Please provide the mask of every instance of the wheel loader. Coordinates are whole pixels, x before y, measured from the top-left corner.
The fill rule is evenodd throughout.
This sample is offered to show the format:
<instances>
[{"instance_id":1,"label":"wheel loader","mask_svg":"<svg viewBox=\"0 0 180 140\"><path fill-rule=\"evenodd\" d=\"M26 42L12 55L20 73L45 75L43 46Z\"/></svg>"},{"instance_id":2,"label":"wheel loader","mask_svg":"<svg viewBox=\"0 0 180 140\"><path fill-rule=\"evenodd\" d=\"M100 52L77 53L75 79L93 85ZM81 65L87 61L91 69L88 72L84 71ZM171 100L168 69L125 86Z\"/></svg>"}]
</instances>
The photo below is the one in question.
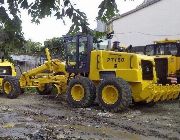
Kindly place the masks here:
<instances>
[{"instance_id":1,"label":"wheel loader","mask_svg":"<svg viewBox=\"0 0 180 140\"><path fill-rule=\"evenodd\" d=\"M134 47L135 52L140 52L146 55L153 56L155 61L156 69L159 79L158 78L158 83L163 84L177 83L180 84L180 40L173 40L163 39L165 40L154 41L154 44L150 44L145 46L138 47Z\"/></svg>"},{"instance_id":2,"label":"wheel loader","mask_svg":"<svg viewBox=\"0 0 180 140\"><path fill-rule=\"evenodd\" d=\"M94 49L93 44L93 36L79 34L75 36L65 36L64 38L66 53L66 59L65 63L55 59L51 59L48 49L46 51L47 61L42 65L27 72L23 73L19 80L8 77L3 79L3 87L5 92L17 95L21 92L20 88L33 87L37 87L41 93L45 93L50 89L46 88L52 85L57 88L58 93L66 93L67 101L71 107L88 107L92 105L96 98L99 105L102 109L108 111L117 112L125 109L131 105L132 101L137 102L142 102L142 101L147 103L173 99L177 98L180 90L180 84L165 84L167 85L158 84L158 78L156 72L154 58L150 56L142 55L133 53L109 51L110 50L102 50Z\"/></svg>"}]
</instances>

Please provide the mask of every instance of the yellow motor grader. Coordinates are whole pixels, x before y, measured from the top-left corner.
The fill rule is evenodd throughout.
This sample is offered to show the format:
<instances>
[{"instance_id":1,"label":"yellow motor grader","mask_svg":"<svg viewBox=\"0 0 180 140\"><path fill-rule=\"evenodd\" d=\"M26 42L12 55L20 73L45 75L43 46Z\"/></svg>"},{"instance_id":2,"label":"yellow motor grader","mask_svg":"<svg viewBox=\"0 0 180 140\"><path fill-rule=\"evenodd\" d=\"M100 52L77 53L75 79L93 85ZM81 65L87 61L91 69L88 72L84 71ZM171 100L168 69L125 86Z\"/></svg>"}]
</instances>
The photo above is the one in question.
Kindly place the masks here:
<instances>
[{"instance_id":1,"label":"yellow motor grader","mask_svg":"<svg viewBox=\"0 0 180 140\"><path fill-rule=\"evenodd\" d=\"M159 79L159 83L166 84L172 83L174 82L180 84L180 40L173 40L163 39L165 40L154 41L154 44L150 44L145 46L141 46L133 47L134 48L134 52L136 52L150 56L153 56L156 64L156 71L158 75Z\"/></svg>"},{"instance_id":2,"label":"yellow motor grader","mask_svg":"<svg viewBox=\"0 0 180 140\"><path fill-rule=\"evenodd\" d=\"M9 76L15 77L16 76L16 72L14 64L6 60L2 59L0 59L0 87L2 87L2 82L4 77ZM13 98L14 96L15 95L7 94L9 95L6 94L8 98Z\"/></svg>"},{"instance_id":3,"label":"yellow motor grader","mask_svg":"<svg viewBox=\"0 0 180 140\"><path fill-rule=\"evenodd\" d=\"M88 35L79 35L74 36L68 36L64 37L66 52L66 62L64 63L59 60L51 59L48 49L46 51L47 61L42 65L27 72L23 73L19 80L12 77L5 77L3 81L3 89L6 94L13 94L17 95L21 92L20 88L33 87L37 87L41 93L46 93L49 85L54 85L57 89L59 94L65 92L67 95L67 100L70 106L75 107L86 107L91 106L96 97L99 105L103 110L111 111L116 112L125 109L132 103L132 99L135 102L147 102L145 103L174 99L178 97L180 90L180 85L176 84L167 84L163 85L158 83L159 76L155 69L155 65L154 58L149 56L132 53L122 52L118 52L106 50L97 50L93 48L93 40L92 36Z\"/></svg>"}]
</instances>

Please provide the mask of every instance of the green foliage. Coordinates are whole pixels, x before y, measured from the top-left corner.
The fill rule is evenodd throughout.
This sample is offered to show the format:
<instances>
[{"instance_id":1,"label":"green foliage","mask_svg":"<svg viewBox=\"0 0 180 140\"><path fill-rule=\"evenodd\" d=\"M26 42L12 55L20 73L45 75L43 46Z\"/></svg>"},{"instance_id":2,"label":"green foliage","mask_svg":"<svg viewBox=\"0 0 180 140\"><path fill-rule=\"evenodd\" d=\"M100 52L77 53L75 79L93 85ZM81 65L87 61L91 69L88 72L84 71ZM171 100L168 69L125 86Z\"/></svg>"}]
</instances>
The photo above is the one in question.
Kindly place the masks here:
<instances>
[{"instance_id":1,"label":"green foliage","mask_svg":"<svg viewBox=\"0 0 180 140\"><path fill-rule=\"evenodd\" d=\"M63 44L63 38L51 38L53 39L46 40L44 43L44 48L49 48L50 51L52 56L55 58L60 58L58 59L64 60L65 58L65 48Z\"/></svg>"},{"instance_id":2,"label":"green foliage","mask_svg":"<svg viewBox=\"0 0 180 140\"><path fill-rule=\"evenodd\" d=\"M7 0L8 6L8 10L5 9L4 2L0 2L0 51L4 53L6 58L7 56L8 58L8 53L14 51L16 51L17 47L20 50L23 45L24 40L22 31L21 22L21 21L18 14L19 13L19 9L18 9L16 1L12 0Z\"/></svg>"},{"instance_id":3,"label":"green foliage","mask_svg":"<svg viewBox=\"0 0 180 140\"><path fill-rule=\"evenodd\" d=\"M8 31L1 26L0 29L0 53L1 57L3 56L7 59L11 60L10 55L9 57L9 53L14 52L18 52L22 48L24 40L22 36L19 35L19 34L12 31Z\"/></svg>"},{"instance_id":4,"label":"green foliage","mask_svg":"<svg viewBox=\"0 0 180 140\"><path fill-rule=\"evenodd\" d=\"M25 41L23 37L21 36L19 36L15 33L14 35L13 32L9 32L6 30L1 26L0 27L0 54L1 58L3 56L7 59L11 60L10 56L9 55L13 53L20 54L35 54L35 53L40 51L42 47L41 43L37 42L32 42L31 40Z\"/></svg>"},{"instance_id":5,"label":"green foliage","mask_svg":"<svg viewBox=\"0 0 180 140\"><path fill-rule=\"evenodd\" d=\"M119 12L118 8L117 10L117 5L115 1L116 0L103 0L99 6L100 10L99 10L97 19L100 20L105 21L103 22L107 22L109 20Z\"/></svg>"},{"instance_id":6,"label":"green foliage","mask_svg":"<svg viewBox=\"0 0 180 140\"><path fill-rule=\"evenodd\" d=\"M37 46L37 44L33 44L32 42L28 42L28 41L25 43L23 36L21 24L22 23L20 17L20 9L23 9L28 10L29 15L32 17L32 22L39 23L40 23L40 19L46 18L48 16L52 16L52 15L65 22L65 18L67 18L71 19L72 23L72 25L69 30L68 34L75 34L79 32L101 36L101 33L96 33L89 28L88 26L89 24L87 19L86 14L79 9L75 8L75 4L72 4L71 0L33 0L35 1L27 0L11 0L3 1L5 0L0 0L0 49L6 52L17 52L17 50L21 52L21 51L25 50L24 46L24 42L28 48L28 50L33 51L37 51L38 47L32 47L33 45ZM98 18L96 19L106 21L108 20L118 12L117 7L115 0L102 0L101 4L99 6L100 9L98 13ZM63 51L62 47L60 47L60 51ZM56 42L53 39L52 43ZM56 47L56 44L52 44L55 45ZM31 46L30 48L28 47Z\"/></svg>"},{"instance_id":7,"label":"green foliage","mask_svg":"<svg viewBox=\"0 0 180 140\"><path fill-rule=\"evenodd\" d=\"M29 88L25 88L24 91L25 94L37 93L37 92L36 88L31 88L33 87Z\"/></svg>"},{"instance_id":8,"label":"green foliage","mask_svg":"<svg viewBox=\"0 0 180 140\"><path fill-rule=\"evenodd\" d=\"M82 12L78 9L75 8L73 4L72 4L70 0L62 0L64 1L56 0L36 0L35 2L30 4L28 10L29 8L28 12L31 16L33 22L40 23L40 19L47 17L45 16L50 16L54 14L57 18L57 19L61 19L65 24L64 18L69 17L67 18L71 19L73 24L72 25L70 28L69 33L74 34L81 30L87 30L89 29L88 26L87 18L84 12ZM25 6L24 8L26 8Z\"/></svg>"},{"instance_id":9,"label":"green foliage","mask_svg":"<svg viewBox=\"0 0 180 140\"><path fill-rule=\"evenodd\" d=\"M34 55L38 53L42 50L43 47L41 43L39 42L33 42L33 41L29 39L30 40L25 41L25 42L22 48L19 52L19 53L23 54L27 54Z\"/></svg>"},{"instance_id":10,"label":"green foliage","mask_svg":"<svg viewBox=\"0 0 180 140\"><path fill-rule=\"evenodd\" d=\"M9 15L8 13L5 9L5 3L4 5L2 1L0 4L0 20L6 27L7 28L12 31L21 33L21 24L19 8L26 9L27 9L29 14L32 18L32 22L39 23L40 23L40 19L53 15L57 17L57 19L60 19L64 21L64 18L69 17L67 18L71 19L73 24L70 28L69 33L74 34L80 31L85 33L89 31L90 30L88 26L89 25L87 19L86 14L79 9L75 8L75 4L71 4L71 0L35 0L31 2L27 0L7 0ZM102 2L99 6L100 9L98 13L98 19L105 21L106 21L116 14L118 12L117 7L115 0L102 0ZM10 15L13 17L11 20Z\"/></svg>"}]
</instances>

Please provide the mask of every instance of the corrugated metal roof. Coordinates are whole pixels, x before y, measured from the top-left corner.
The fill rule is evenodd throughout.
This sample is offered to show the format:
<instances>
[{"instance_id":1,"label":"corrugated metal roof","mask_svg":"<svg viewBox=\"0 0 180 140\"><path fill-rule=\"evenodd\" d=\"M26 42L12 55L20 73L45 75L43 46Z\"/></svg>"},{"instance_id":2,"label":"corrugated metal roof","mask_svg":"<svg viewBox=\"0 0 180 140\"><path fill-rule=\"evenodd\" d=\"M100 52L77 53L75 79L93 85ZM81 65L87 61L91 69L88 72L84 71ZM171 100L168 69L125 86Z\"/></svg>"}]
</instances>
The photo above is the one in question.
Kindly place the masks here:
<instances>
[{"instance_id":1,"label":"corrugated metal roof","mask_svg":"<svg viewBox=\"0 0 180 140\"><path fill-rule=\"evenodd\" d=\"M109 23L113 22L113 21L124 17L131 14L136 12L147 7L160 1L162 0L144 0L144 2L140 5L138 6L134 9L121 15L117 15L116 17L112 18L113 19L108 22Z\"/></svg>"}]
</instances>

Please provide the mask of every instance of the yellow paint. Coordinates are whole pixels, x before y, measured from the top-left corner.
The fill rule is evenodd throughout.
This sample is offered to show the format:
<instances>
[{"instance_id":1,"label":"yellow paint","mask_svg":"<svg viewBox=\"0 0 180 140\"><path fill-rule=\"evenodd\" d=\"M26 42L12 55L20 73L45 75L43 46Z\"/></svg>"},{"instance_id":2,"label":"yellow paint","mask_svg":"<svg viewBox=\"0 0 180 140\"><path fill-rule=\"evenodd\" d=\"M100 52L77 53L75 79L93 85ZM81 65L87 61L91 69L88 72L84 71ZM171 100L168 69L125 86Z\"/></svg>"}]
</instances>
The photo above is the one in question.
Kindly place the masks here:
<instances>
[{"instance_id":1,"label":"yellow paint","mask_svg":"<svg viewBox=\"0 0 180 140\"><path fill-rule=\"evenodd\" d=\"M104 87L102 91L102 100L107 104L111 104L111 105L116 103L118 100L119 95L118 91L116 87L112 85L108 85Z\"/></svg>"},{"instance_id":2,"label":"yellow paint","mask_svg":"<svg viewBox=\"0 0 180 140\"><path fill-rule=\"evenodd\" d=\"M151 57L158 58L166 58L168 62L168 75L176 74L177 69L178 70L180 65L177 63L180 62L180 58L176 57L177 56L167 55L159 55L157 56L153 56Z\"/></svg>"},{"instance_id":3,"label":"yellow paint","mask_svg":"<svg viewBox=\"0 0 180 140\"><path fill-rule=\"evenodd\" d=\"M7 66L11 67L12 71L12 75L10 76L16 76L16 72L14 64L6 60L2 62L2 60L0 60L0 67ZM2 82L3 78L0 78L0 86L2 86Z\"/></svg>"},{"instance_id":4,"label":"yellow paint","mask_svg":"<svg viewBox=\"0 0 180 140\"><path fill-rule=\"evenodd\" d=\"M45 84L39 84L38 87L39 92L40 91L44 91L45 87Z\"/></svg>"},{"instance_id":5,"label":"yellow paint","mask_svg":"<svg viewBox=\"0 0 180 140\"><path fill-rule=\"evenodd\" d=\"M100 79L100 72L106 72L110 71L115 73L116 77L120 77L124 79L129 82L140 82L142 81L142 77L141 60L148 60L152 62L153 64L153 58L147 56L130 53L122 52L104 51L102 50L98 51L96 50L91 52L90 70L89 79L95 81Z\"/></svg>"},{"instance_id":6,"label":"yellow paint","mask_svg":"<svg viewBox=\"0 0 180 140\"><path fill-rule=\"evenodd\" d=\"M4 85L4 89L6 94L9 94L12 90L11 84L9 82L5 82Z\"/></svg>"},{"instance_id":7,"label":"yellow paint","mask_svg":"<svg viewBox=\"0 0 180 140\"><path fill-rule=\"evenodd\" d=\"M67 80L68 74L65 69L65 62L61 62L60 60L56 59L51 60L50 54L48 49L45 49L46 54L47 58L47 60L45 63L40 66L23 73L20 78L19 80L21 88L30 87L38 87L41 91L41 89L43 90L45 84L53 83L56 88L57 88L58 94L64 93L66 91L67 85ZM50 72L47 72L48 71Z\"/></svg>"},{"instance_id":8,"label":"yellow paint","mask_svg":"<svg viewBox=\"0 0 180 140\"><path fill-rule=\"evenodd\" d=\"M180 89L178 85L173 86L171 85L167 85L163 86L161 85L157 85L157 77L156 75L154 57L137 54L122 52L117 52L101 50L95 50L91 52L90 70L89 79L93 80L97 85L99 83L98 82L101 78L100 73L103 72L114 72L115 76L123 79L129 83L132 91L132 94L134 101L138 102L140 101L144 101L148 102L153 101L155 102L161 100L171 99L176 97L178 93L178 90L180 93ZM142 60L146 60L151 62L153 66L153 80L143 80L142 75L141 59ZM160 57L168 58L168 73L171 74L175 72L176 70L176 65L177 61L175 56L162 56ZM113 88L105 88L103 92L103 99L108 105L116 101L112 99L111 98L115 97L115 93L111 95L107 93Z\"/></svg>"},{"instance_id":9,"label":"yellow paint","mask_svg":"<svg viewBox=\"0 0 180 140\"><path fill-rule=\"evenodd\" d=\"M85 96L85 92L83 86L79 84L75 84L72 88L71 91L71 95L73 99L73 100L77 101L81 101L84 97Z\"/></svg>"},{"instance_id":10,"label":"yellow paint","mask_svg":"<svg viewBox=\"0 0 180 140\"><path fill-rule=\"evenodd\" d=\"M180 57L177 56L176 59L176 70L180 70ZM179 75L180 73L180 72L178 73Z\"/></svg>"},{"instance_id":11,"label":"yellow paint","mask_svg":"<svg viewBox=\"0 0 180 140\"><path fill-rule=\"evenodd\" d=\"M128 82L131 88L133 100L137 102L142 101L150 102L152 101L156 102L162 100L173 99L177 97L180 91L180 85L157 85L157 80L155 68L154 57L137 54L123 52L119 52L100 50L95 50L91 52L90 61L90 69L88 77L91 80L97 85L99 84L102 78L100 73L106 72L110 72L114 73L114 76L121 78ZM68 74L65 68L65 63L59 60L55 59L51 59L49 51L46 49L47 61L42 65L27 72L23 73L19 80L21 88L30 87L42 87L46 84L53 83L58 90L58 93L64 93L67 88ZM118 91L115 86L107 85L102 91L102 98L106 104L113 104L117 101L119 96ZM143 60L149 61L153 66L153 80L143 80L141 62ZM72 97L75 101L79 101L83 99L85 95L84 89L81 84L77 84L72 87L71 92ZM168 73L174 73L178 67L174 66L180 61L180 58L177 60L175 56L161 56L166 57L171 61L168 61ZM48 73L45 71L49 71Z\"/></svg>"},{"instance_id":12,"label":"yellow paint","mask_svg":"<svg viewBox=\"0 0 180 140\"><path fill-rule=\"evenodd\" d=\"M166 38L167 39L156 41L154 41L155 44L159 44L162 43L166 44L167 43L178 43L179 42L180 44L180 39L174 40L170 40Z\"/></svg>"},{"instance_id":13,"label":"yellow paint","mask_svg":"<svg viewBox=\"0 0 180 140\"><path fill-rule=\"evenodd\" d=\"M167 58L168 60L168 75L180 75L180 57L171 55L158 55L160 56L156 56L154 57L163 58ZM160 44L164 45L174 43L180 43L180 40L179 39L175 40L170 40L166 38L167 39L156 41L153 42L156 44Z\"/></svg>"}]
</instances>

